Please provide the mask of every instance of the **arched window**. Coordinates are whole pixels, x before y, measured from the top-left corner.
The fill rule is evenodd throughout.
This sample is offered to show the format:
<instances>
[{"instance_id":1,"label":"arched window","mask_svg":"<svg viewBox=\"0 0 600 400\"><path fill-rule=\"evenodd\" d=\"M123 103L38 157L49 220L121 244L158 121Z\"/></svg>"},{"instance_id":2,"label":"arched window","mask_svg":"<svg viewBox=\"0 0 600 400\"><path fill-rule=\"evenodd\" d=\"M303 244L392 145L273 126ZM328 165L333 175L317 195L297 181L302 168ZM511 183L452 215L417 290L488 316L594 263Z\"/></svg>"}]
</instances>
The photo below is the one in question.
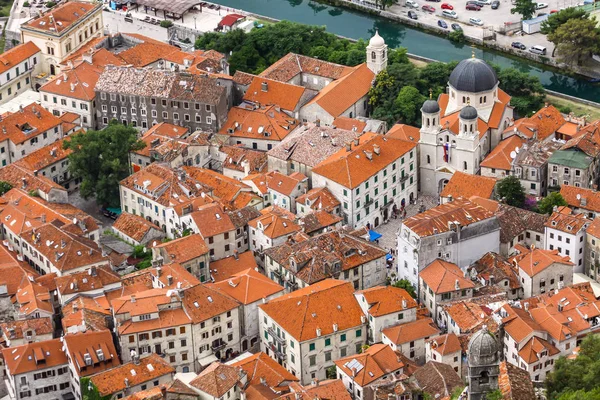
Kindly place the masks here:
<instances>
[{"instance_id":1,"label":"arched window","mask_svg":"<svg viewBox=\"0 0 600 400\"><path fill-rule=\"evenodd\" d=\"M484 96L483 98L483 102L486 103L487 101L487 96Z\"/></svg>"},{"instance_id":2,"label":"arched window","mask_svg":"<svg viewBox=\"0 0 600 400\"><path fill-rule=\"evenodd\" d=\"M466 171L468 169L468 165L466 161L464 161L463 164L463 169Z\"/></svg>"},{"instance_id":3,"label":"arched window","mask_svg":"<svg viewBox=\"0 0 600 400\"><path fill-rule=\"evenodd\" d=\"M464 127L464 131L467 132L468 132L468 127L465 123Z\"/></svg>"},{"instance_id":4,"label":"arched window","mask_svg":"<svg viewBox=\"0 0 600 400\"><path fill-rule=\"evenodd\" d=\"M430 155L427 155L427 164L430 164L431 163L431 159Z\"/></svg>"},{"instance_id":5,"label":"arched window","mask_svg":"<svg viewBox=\"0 0 600 400\"><path fill-rule=\"evenodd\" d=\"M445 138L446 142L449 142L449 135L446 135Z\"/></svg>"},{"instance_id":6,"label":"arched window","mask_svg":"<svg viewBox=\"0 0 600 400\"><path fill-rule=\"evenodd\" d=\"M479 103L482 104L483 102L483 98L481 95L479 98Z\"/></svg>"},{"instance_id":7,"label":"arched window","mask_svg":"<svg viewBox=\"0 0 600 400\"><path fill-rule=\"evenodd\" d=\"M462 103L466 103L466 98L464 95L462 98Z\"/></svg>"},{"instance_id":8,"label":"arched window","mask_svg":"<svg viewBox=\"0 0 600 400\"><path fill-rule=\"evenodd\" d=\"M479 384L481 385L485 385L489 384L489 373L486 371L482 371L479 378Z\"/></svg>"},{"instance_id":9,"label":"arched window","mask_svg":"<svg viewBox=\"0 0 600 400\"><path fill-rule=\"evenodd\" d=\"M473 126L474 125L470 124L470 132L473 132Z\"/></svg>"},{"instance_id":10,"label":"arched window","mask_svg":"<svg viewBox=\"0 0 600 400\"><path fill-rule=\"evenodd\" d=\"M433 120L433 122L432 123L434 127L436 124L436 118L434 117Z\"/></svg>"},{"instance_id":11,"label":"arched window","mask_svg":"<svg viewBox=\"0 0 600 400\"><path fill-rule=\"evenodd\" d=\"M371 56L372 60L376 60L376 52L374 51L372 51Z\"/></svg>"},{"instance_id":12,"label":"arched window","mask_svg":"<svg viewBox=\"0 0 600 400\"><path fill-rule=\"evenodd\" d=\"M430 120L428 117L426 120L426 126L429 127L430 125Z\"/></svg>"}]
</instances>

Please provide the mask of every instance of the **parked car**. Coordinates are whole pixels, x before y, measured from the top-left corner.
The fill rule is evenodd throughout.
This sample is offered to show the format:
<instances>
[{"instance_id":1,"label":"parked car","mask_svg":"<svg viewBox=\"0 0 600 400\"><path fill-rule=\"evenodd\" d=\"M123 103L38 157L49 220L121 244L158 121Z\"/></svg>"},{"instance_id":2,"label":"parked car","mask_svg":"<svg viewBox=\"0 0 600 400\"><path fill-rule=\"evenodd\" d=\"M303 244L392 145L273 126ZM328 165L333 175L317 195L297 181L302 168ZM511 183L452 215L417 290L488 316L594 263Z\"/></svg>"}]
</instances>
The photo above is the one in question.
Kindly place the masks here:
<instances>
[{"instance_id":1,"label":"parked car","mask_svg":"<svg viewBox=\"0 0 600 400\"><path fill-rule=\"evenodd\" d=\"M410 8L419 8L419 6L417 2L413 0L406 0L406 6Z\"/></svg>"},{"instance_id":2,"label":"parked car","mask_svg":"<svg viewBox=\"0 0 600 400\"><path fill-rule=\"evenodd\" d=\"M500 4L499 0L494 0L491 5L491 9L495 9L494 10L499 8Z\"/></svg>"},{"instance_id":3,"label":"parked car","mask_svg":"<svg viewBox=\"0 0 600 400\"><path fill-rule=\"evenodd\" d=\"M466 6L466 10L480 11L481 9L481 7L475 4L467 4Z\"/></svg>"},{"instance_id":4,"label":"parked car","mask_svg":"<svg viewBox=\"0 0 600 400\"><path fill-rule=\"evenodd\" d=\"M548 7L548 3L536 3L536 8L537 10L541 9L546 8Z\"/></svg>"},{"instance_id":5,"label":"parked car","mask_svg":"<svg viewBox=\"0 0 600 400\"><path fill-rule=\"evenodd\" d=\"M553 10L552 11L551 9L550 14L558 13L560 11L555 9Z\"/></svg>"},{"instance_id":6,"label":"parked car","mask_svg":"<svg viewBox=\"0 0 600 400\"><path fill-rule=\"evenodd\" d=\"M478 0L479 3L486 5L490 5L492 4L492 0Z\"/></svg>"},{"instance_id":7,"label":"parked car","mask_svg":"<svg viewBox=\"0 0 600 400\"><path fill-rule=\"evenodd\" d=\"M469 21L471 23L478 26L482 26L484 24L482 20L478 18L470 18Z\"/></svg>"},{"instance_id":8,"label":"parked car","mask_svg":"<svg viewBox=\"0 0 600 400\"><path fill-rule=\"evenodd\" d=\"M463 30L461 26L459 24L455 23L453 23L452 25L451 23L451 28L455 31L461 31Z\"/></svg>"},{"instance_id":9,"label":"parked car","mask_svg":"<svg viewBox=\"0 0 600 400\"><path fill-rule=\"evenodd\" d=\"M431 13L435 12L435 8L433 6L427 5L423 5L422 8L422 10L428 12L433 12Z\"/></svg>"},{"instance_id":10,"label":"parked car","mask_svg":"<svg viewBox=\"0 0 600 400\"><path fill-rule=\"evenodd\" d=\"M521 50L525 50L526 48L526 47L523 43L516 41L511 43L511 47L514 48Z\"/></svg>"},{"instance_id":11,"label":"parked car","mask_svg":"<svg viewBox=\"0 0 600 400\"><path fill-rule=\"evenodd\" d=\"M443 10L442 13L442 15L448 18L457 19L458 17L457 13L455 11L449 10Z\"/></svg>"},{"instance_id":12,"label":"parked car","mask_svg":"<svg viewBox=\"0 0 600 400\"><path fill-rule=\"evenodd\" d=\"M546 55L547 50L546 49L545 47L539 45L535 45L529 48L529 50L530 52L541 55Z\"/></svg>"},{"instance_id":13,"label":"parked car","mask_svg":"<svg viewBox=\"0 0 600 400\"><path fill-rule=\"evenodd\" d=\"M442 20L438 20L437 25L438 23L438 26L444 29L448 29L448 26L446 22Z\"/></svg>"},{"instance_id":14,"label":"parked car","mask_svg":"<svg viewBox=\"0 0 600 400\"><path fill-rule=\"evenodd\" d=\"M408 12L408 17L414 20L417 20L418 18L417 14L416 12L411 10L411 11Z\"/></svg>"},{"instance_id":15,"label":"parked car","mask_svg":"<svg viewBox=\"0 0 600 400\"><path fill-rule=\"evenodd\" d=\"M453 10L453 6L447 3L443 3L441 6L441 9L444 10Z\"/></svg>"},{"instance_id":16,"label":"parked car","mask_svg":"<svg viewBox=\"0 0 600 400\"><path fill-rule=\"evenodd\" d=\"M435 2L439 2L442 0L425 0L428 1Z\"/></svg>"}]
</instances>

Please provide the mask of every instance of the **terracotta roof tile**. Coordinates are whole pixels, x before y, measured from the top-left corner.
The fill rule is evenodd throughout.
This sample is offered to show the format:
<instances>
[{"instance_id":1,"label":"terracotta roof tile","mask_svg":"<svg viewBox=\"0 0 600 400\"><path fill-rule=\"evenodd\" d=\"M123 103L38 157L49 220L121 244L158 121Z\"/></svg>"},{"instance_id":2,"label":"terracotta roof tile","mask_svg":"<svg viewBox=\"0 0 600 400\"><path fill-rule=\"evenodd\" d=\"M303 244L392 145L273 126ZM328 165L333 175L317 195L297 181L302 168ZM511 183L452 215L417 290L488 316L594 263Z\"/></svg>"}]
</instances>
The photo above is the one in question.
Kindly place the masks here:
<instances>
[{"instance_id":1,"label":"terracotta roof tile","mask_svg":"<svg viewBox=\"0 0 600 400\"><path fill-rule=\"evenodd\" d=\"M153 223L146 220L145 218L125 212L123 212L114 223L112 228L139 242L143 240L146 235L153 229L157 231L162 232L161 228Z\"/></svg>"},{"instance_id":2,"label":"terracotta roof tile","mask_svg":"<svg viewBox=\"0 0 600 400\"><path fill-rule=\"evenodd\" d=\"M235 367L215 362L210 365L205 369L195 378L189 383L191 386L215 398L219 398L240 382L241 378L238 373L237 369Z\"/></svg>"},{"instance_id":3,"label":"terracotta roof tile","mask_svg":"<svg viewBox=\"0 0 600 400\"><path fill-rule=\"evenodd\" d=\"M48 167L54 164L65 160L72 153L72 149L63 149L63 143L65 139L61 139L52 144L39 149L29 154L16 162L16 164L21 166L31 171L37 171Z\"/></svg>"},{"instance_id":4,"label":"terracotta roof tile","mask_svg":"<svg viewBox=\"0 0 600 400\"><path fill-rule=\"evenodd\" d=\"M28 331L32 331L37 336L50 334L51 336L54 330L51 317L47 317L45 318L37 318L5 322L0 324L0 329L5 337L10 340L25 338Z\"/></svg>"},{"instance_id":5,"label":"terracotta roof tile","mask_svg":"<svg viewBox=\"0 0 600 400\"><path fill-rule=\"evenodd\" d=\"M481 328L481 326L487 322L491 313L491 309L476 303L468 301L458 301L443 308L447 314L458 326L462 334L469 333L473 333Z\"/></svg>"},{"instance_id":6,"label":"terracotta roof tile","mask_svg":"<svg viewBox=\"0 0 600 400\"><path fill-rule=\"evenodd\" d=\"M500 365L499 388L503 395L503 398L507 400L536 400L537 398L529 373L527 371L515 366L509 362L503 361Z\"/></svg>"},{"instance_id":7,"label":"terracotta roof tile","mask_svg":"<svg viewBox=\"0 0 600 400\"><path fill-rule=\"evenodd\" d=\"M55 278L57 289L62 295L91 291L100 290L107 286L121 283L120 276L112 271L109 266L102 266L100 267L92 267L87 270Z\"/></svg>"},{"instance_id":8,"label":"terracotta roof tile","mask_svg":"<svg viewBox=\"0 0 600 400\"><path fill-rule=\"evenodd\" d=\"M331 193L327 187L320 187L311 189L306 193L300 196L296 200L297 204L301 204L309 207L313 210L323 210L331 212L337 207L341 205L340 201Z\"/></svg>"},{"instance_id":9,"label":"terracotta roof tile","mask_svg":"<svg viewBox=\"0 0 600 400\"><path fill-rule=\"evenodd\" d=\"M329 227L333 228L336 225L341 225L342 217L332 214L324 210L317 210L319 211L314 211L304 216L299 220L298 224L302 227L303 231L309 235L322 230Z\"/></svg>"},{"instance_id":10,"label":"terracotta roof tile","mask_svg":"<svg viewBox=\"0 0 600 400\"><path fill-rule=\"evenodd\" d=\"M277 80L283 82L288 82L296 76L303 73L325 77L331 79L338 79L353 70L349 67L324 61L314 58L292 53L289 53L281 58L260 74L261 77Z\"/></svg>"},{"instance_id":11,"label":"terracotta roof tile","mask_svg":"<svg viewBox=\"0 0 600 400\"><path fill-rule=\"evenodd\" d=\"M368 124L364 121L353 118L345 117L342 116L335 118L332 124L336 129L341 129L358 132L364 132L367 125Z\"/></svg>"},{"instance_id":12,"label":"terracotta roof tile","mask_svg":"<svg viewBox=\"0 0 600 400\"><path fill-rule=\"evenodd\" d=\"M263 311L295 339L301 342L317 338L317 327L323 337L334 332L334 326L340 331L356 328L362 328L363 324L361 318L362 312L353 294L353 289L351 283L330 279L322 281L277 298L259 306Z\"/></svg>"},{"instance_id":13,"label":"terracotta roof tile","mask_svg":"<svg viewBox=\"0 0 600 400\"><path fill-rule=\"evenodd\" d=\"M306 90L304 87L269 79L262 77L254 77L251 82L243 98L243 100L261 105L275 105L280 107L285 110L292 111L297 111L302 105Z\"/></svg>"},{"instance_id":14,"label":"terracotta roof tile","mask_svg":"<svg viewBox=\"0 0 600 400\"><path fill-rule=\"evenodd\" d=\"M27 61L31 57L42 51L32 42L28 40L28 42L16 46L7 51L3 52L0 56L0 73L3 73L23 62ZM32 67L31 65L28 66Z\"/></svg>"},{"instance_id":15,"label":"terracotta roof tile","mask_svg":"<svg viewBox=\"0 0 600 400\"><path fill-rule=\"evenodd\" d=\"M14 347L2 349L2 353L6 367L9 372L13 376L35 371L68 364L67 356L62 349L63 343L59 338L50 340L30 343Z\"/></svg>"},{"instance_id":16,"label":"terracotta roof tile","mask_svg":"<svg viewBox=\"0 0 600 400\"><path fill-rule=\"evenodd\" d=\"M521 148L525 140L519 136L515 135L501 141L486 157L481 163L481 167L498 169L510 171L512 166L512 162L515 158L510 156L515 150L517 148Z\"/></svg>"},{"instance_id":17,"label":"terracotta roof tile","mask_svg":"<svg viewBox=\"0 0 600 400\"><path fill-rule=\"evenodd\" d=\"M511 133L517 130L529 138L532 138L536 132L537 134L537 139L542 141L552 135L564 125L566 121L558 109L551 105L548 105L537 112L532 116L528 118L523 118L517 121L512 125L505 129L503 133Z\"/></svg>"},{"instance_id":18,"label":"terracotta roof tile","mask_svg":"<svg viewBox=\"0 0 600 400\"><path fill-rule=\"evenodd\" d=\"M30 20L22 25L22 29L31 29L36 31L40 31L46 34L59 35L68 30L75 24L87 17L101 7L95 3L73 1L69 1L58 6L38 17Z\"/></svg>"},{"instance_id":19,"label":"terracotta roof tile","mask_svg":"<svg viewBox=\"0 0 600 400\"><path fill-rule=\"evenodd\" d=\"M253 174L267 171L267 154L264 152L257 151L235 146L224 146L219 149L221 153L225 153L225 159L223 163L223 169L232 169L237 171L244 172L244 166L247 162L250 169L249 173Z\"/></svg>"},{"instance_id":20,"label":"terracotta roof tile","mask_svg":"<svg viewBox=\"0 0 600 400\"><path fill-rule=\"evenodd\" d=\"M199 323L239 307L239 303L230 297L214 289L202 284L184 290L183 304L186 311L193 323Z\"/></svg>"},{"instance_id":21,"label":"terracotta roof tile","mask_svg":"<svg viewBox=\"0 0 600 400\"><path fill-rule=\"evenodd\" d=\"M458 338L455 333L449 333L432 338L428 340L432 348L441 355L445 355L452 354L457 352L462 351L462 347Z\"/></svg>"},{"instance_id":22,"label":"terracotta roof tile","mask_svg":"<svg viewBox=\"0 0 600 400\"><path fill-rule=\"evenodd\" d=\"M546 227L562 231L566 233L572 234L576 234L583 229L585 229L590 225L590 220L586 219L584 214L579 214L573 215L560 212L553 212L551 216L547 220L545 224Z\"/></svg>"},{"instance_id":23,"label":"terracotta roof tile","mask_svg":"<svg viewBox=\"0 0 600 400\"><path fill-rule=\"evenodd\" d=\"M411 142L418 143L420 139L420 131L418 128L403 124L395 124L386 134L386 136L393 138Z\"/></svg>"},{"instance_id":24,"label":"terracotta roof tile","mask_svg":"<svg viewBox=\"0 0 600 400\"><path fill-rule=\"evenodd\" d=\"M549 342L541 338L534 336L520 349L518 353L521 358L528 364L532 364L538 362L540 359L539 353L540 355L545 349L549 356L553 356L561 352Z\"/></svg>"},{"instance_id":25,"label":"terracotta roof tile","mask_svg":"<svg viewBox=\"0 0 600 400\"><path fill-rule=\"evenodd\" d=\"M465 278L461 269L455 264L438 259L436 259L422 270L418 276L431 288L435 294L440 294L463 289L474 288L474 284L470 280Z\"/></svg>"},{"instance_id":26,"label":"terracotta roof tile","mask_svg":"<svg viewBox=\"0 0 600 400\"><path fill-rule=\"evenodd\" d=\"M212 284L208 284L208 286L233 298L242 304L248 305L267 298L276 294L283 292L284 288L280 285L253 269L249 269L240 272L225 280Z\"/></svg>"},{"instance_id":27,"label":"terracotta roof tile","mask_svg":"<svg viewBox=\"0 0 600 400\"><path fill-rule=\"evenodd\" d=\"M237 230L236 229L231 220L220 204L212 203L200 207L195 211L193 211L190 215L198 228L200 233L204 239Z\"/></svg>"},{"instance_id":28,"label":"terracotta roof tile","mask_svg":"<svg viewBox=\"0 0 600 400\"><path fill-rule=\"evenodd\" d=\"M94 88L103 70L103 67L91 64L87 62L82 62L70 69L64 68L61 73L43 85L40 89L41 92L53 94L86 101L91 101L96 98Z\"/></svg>"},{"instance_id":29,"label":"terracotta roof tile","mask_svg":"<svg viewBox=\"0 0 600 400\"><path fill-rule=\"evenodd\" d=\"M0 129L2 130L3 136L15 144L20 144L53 128L57 128L61 123L60 119L36 103L32 103L24 106L21 110L11 114L5 115L0 122Z\"/></svg>"},{"instance_id":30,"label":"terracotta roof tile","mask_svg":"<svg viewBox=\"0 0 600 400\"><path fill-rule=\"evenodd\" d=\"M112 321L112 315L108 301L105 296L93 298L82 296L78 296L71 301L64 305L62 309L63 317L61 321L63 329L66 333L71 333L79 331L99 331L109 329L108 319Z\"/></svg>"},{"instance_id":31,"label":"terracotta roof tile","mask_svg":"<svg viewBox=\"0 0 600 400\"><path fill-rule=\"evenodd\" d=\"M401 360L390 346L379 343L371 346L361 354L354 355L341 358L335 361L336 366L348 376L353 377L353 381L359 386L364 388L374 382L388 374L401 370L404 366L404 362ZM347 366L349 363L356 364L357 361L363 367L355 372Z\"/></svg>"},{"instance_id":32,"label":"terracotta roof tile","mask_svg":"<svg viewBox=\"0 0 600 400\"><path fill-rule=\"evenodd\" d=\"M35 192L40 192L47 195L53 190L67 193L67 190L47 177L36 175L31 170L15 164L10 164L0 169L0 180L10 183L13 187Z\"/></svg>"},{"instance_id":33,"label":"terracotta roof tile","mask_svg":"<svg viewBox=\"0 0 600 400\"><path fill-rule=\"evenodd\" d=\"M118 354L113 343L112 336L109 330L95 332L91 331L66 335L64 339L65 346L67 350L78 377L89 376L120 365ZM92 365L87 365L85 359L87 353L92 361ZM101 350L105 361L100 361L98 355Z\"/></svg>"},{"instance_id":34,"label":"terracotta roof tile","mask_svg":"<svg viewBox=\"0 0 600 400\"><path fill-rule=\"evenodd\" d=\"M157 379L166 375L171 375L176 371L173 367L157 354L152 353L148 356L139 359L139 363L130 362L102 372L92 376L90 380L97 388L101 396L107 396L124 390L129 387L125 385L127 381L130 386L136 386Z\"/></svg>"},{"instance_id":35,"label":"terracotta roof tile","mask_svg":"<svg viewBox=\"0 0 600 400\"><path fill-rule=\"evenodd\" d=\"M562 185L560 191L560 193L570 207L575 208L580 208L596 212L600 212L600 192L590 189L580 188L569 185Z\"/></svg>"},{"instance_id":36,"label":"terracotta roof tile","mask_svg":"<svg viewBox=\"0 0 600 400\"><path fill-rule=\"evenodd\" d=\"M374 317L378 317L406 310L417 306L416 301L404 289L391 286L380 286L356 292L357 295L363 295L368 303L368 313Z\"/></svg>"},{"instance_id":37,"label":"terracotta roof tile","mask_svg":"<svg viewBox=\"0 0 600 400\"><path fill-rule=\"evenodd\" d=\"M234 256L232 256L215 261L210 263L211 275L215 283L217 283L228 279L248 269L252 269L259 268L252 252L251 251L247 251Z\"/></svg>"},{"instance_id":38,"label":"terracotta roof tile","mask_svg":"<svg viewBox=\"0 0 600 400\"><path fill-rule=\"evenodd\" d=\"M209 253L209 249L201 235L195 234L187 236L156 245L155 248L168 255L168 259L165 260L166 265L172 262L180 263L184 263Z\"/></svg>"},{"instance_id":39,"label":"terracotta roof tile","mask_svg":"<svg viewBox=\"0 0 600 400\"><path fill-rule=\"evenodd\" d=\"M460 376L454 371L453 367L447 364L438 363L434 361L429 361L422 367L418 369L412 376L418 383L419 387L433 398L449 399L454 391L460 387L464 387L464 382Z\"/></svg>"},{"instance_id":40,"label":"terracotta roof tile","mask_svg":"<svg viewBox=\"0 0 600 400\"><path fill-rule=\"evenodd\" d=\"M298 126L299 121L280 110L278 111L276 106L268 105L270 106L261 106L256 108L239 106L230 109L226 121L223 125L219 133L229 135L234 138L237 137L246 138L261 139L273 141L281 141L292 131Z\"/></svg>"},{"instance_id":41,"label":"terracotta roof tile","mask_svg":"<svg viewBox=\"0 0 600 400\"><path fill-rule=\"evenodd\" d=\"M249 222L248 225L253 228L261 230L263 235L269 238L273 239L289 235L302 230L301 226L293 220L296 218L280 213L277 210L281 208L275 205L271 211L261 210L263 215Z\"/></svg>"},{"instance_id":42,"label":"terracotta roof tile","mask_svg":"<svg viewBox=\"0 0 600 400\"><path fill-rule=\"evenodd\" d=\"M427 339L440 333L431 318L427 318L423 319L419 319L415 321L407 323L386 328L382 332L390 341L397 345L410 342L421 339Z\"/></svg>"},{"instance_id":43,"label":"terracotta roof tile","mask_svg":"<svg viewBox=\"0 0 600 400\"><path fill-rule=\"evenodd\" d=\"M558 254L558 250L545 250L537 248L523 256L518 262L518 267L531 277L536 275L545 269L556 263L567 265L574 265L568 256L563 257Z\"/></svg>"},{"instance_id":44,"label":"terracotta roof tile","mask_svg":"<svg viewBox=\"0 0 600 400\"><path fill-rule=\"evenodd\" d=\"M492 198L497 181L495 178L480 176L482 175L473 175L466 173L456 171L452 176L440 195L440 197L449 197L451 196L456 199L460 197L467 199L473 196L478 196L484 198Z\"/></svg>"},{"instance_id":45,"label":"terracotta roof tile","mask_svg":"<svg viewBox=\"0 0 600 400\"><path fill-rule=\"evenodd\" d=\"M261 385L264 378L269 388L280 388L289 385L290 382L296 382L300 380L284 368L273 359L263 352L259 352L248 357L231 364L231 366L243 369L247 375L248 385Z\"/></svg>"},{"instance_id":46,"label":"terracotta roof tile","mask_svg":"<svg viewBox=\"0 0 600 400\"><path fill-rule=\"evenodd\" d=\"M314 384L303 386L297 383L292 383L290 386L292 390L292 394L282 397L282 399L289 400L312 400L316 399L323 400L351 400L352 398L341 379L322 381L317 384Z\"/></svg>"}]
</instances>

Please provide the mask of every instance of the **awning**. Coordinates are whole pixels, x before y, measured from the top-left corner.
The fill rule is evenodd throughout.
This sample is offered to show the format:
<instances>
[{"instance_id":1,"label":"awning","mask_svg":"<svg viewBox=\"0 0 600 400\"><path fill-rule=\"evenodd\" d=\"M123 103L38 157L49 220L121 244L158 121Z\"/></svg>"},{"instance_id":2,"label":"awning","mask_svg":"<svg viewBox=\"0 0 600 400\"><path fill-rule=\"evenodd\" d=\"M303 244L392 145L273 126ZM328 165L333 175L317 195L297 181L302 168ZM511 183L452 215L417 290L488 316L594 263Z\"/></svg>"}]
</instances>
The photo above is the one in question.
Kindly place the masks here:
<instances>
[{"instance_id":1,"label":"awning","mask_svg":"<svg viewBox=\"0 0 600 400\"><path fill-rule=\"evenodd\" d=\"M369 230L369 241L375 241L382 237L382 235L377 232L373 230Z\"/></svg>"},{"instance_id":2,"label":"awning","mask_svg":"<svg viewBox=\"0 0 600 400\"><path fill-rule=\"evenodd\" d=\"M394 257L389 253L387 254L386 255L386 260L390 260Z\"/></svg>"},{"instance_id":3,"label":"awning","mask_svg":"<svg viewBox=\"0 0 600 400\"><path fill-rule=\"evenodd\" d=\"M213 354L203 358L198 361L202 366L207 366L211 364L216 361L218 361L217 357Z\"/></svg>"}]
</instances>

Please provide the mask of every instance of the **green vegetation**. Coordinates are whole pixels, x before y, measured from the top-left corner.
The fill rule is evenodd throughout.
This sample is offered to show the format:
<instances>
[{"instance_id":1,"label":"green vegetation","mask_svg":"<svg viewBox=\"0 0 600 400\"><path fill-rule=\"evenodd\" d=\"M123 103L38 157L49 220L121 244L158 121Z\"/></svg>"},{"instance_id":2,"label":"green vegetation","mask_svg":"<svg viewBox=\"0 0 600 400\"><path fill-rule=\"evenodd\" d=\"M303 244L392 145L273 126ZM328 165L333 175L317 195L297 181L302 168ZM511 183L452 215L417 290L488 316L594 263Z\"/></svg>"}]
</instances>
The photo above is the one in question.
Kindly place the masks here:
<instances>
[{"instance_id":1,"label":"green vegetation","mask_svg":"<svg viewBox=\"0 0 600 400\"><path fill-rule=\"evenodd\" d=\"M583 9L574 7L570 7L550 15L547 20L544 21L541 26L541 33L548 35L556 31L558 27L559 27L571 19L589 19L589 13Z\"/></svg>"},{"instance_id":2,"label":"green vegetation","mask_svg":"<svg viewBox=\"0 0 600 400\"><path fill-rule=\"evenodd\" d=\"M552 214L553 210L555 206L559 207L568 205L565 200L559 192L552 192L547 196L539 201L538 206L538 212L542 214Z\"/></svg>"},{"instance_id":3,"label":"green vegetation","mask_svg":"<svg viewBox=\"0 0 600 400\"><path fill-rule=\"evenodd\" d=\"M558 60L570 65L577 63L577 65L582 65L585 57L589 58L600 49L600 29L596 28L597 21L594 19L582 18L578 19L572 18L556 28L555 30L547 35L548 40L556 45L556 53Z\"/></svg>"},{"instance_id":4,"label":"green vegetation","mask_svg":"<svg viewBox=\"0 0 600 400\"><path fill-rule=\"evenodd\" d=\"M74 150L69 156L70 163L69 168L74 177L82 178L80 192L83 198L95 197L98 205L118 207L120 203L119 182L130 174L129 151L139 150L145 147L145 143L137 139L137 132L134 128L122 125L114 119L106 128L100 131L90 130L85 133L78 133L63 143L64 148Z\"/></svg>"},{"instance_id":5,"label":"green vegetation","mask_svg":"<svg viewBox=\"0 0 600 400\"><path fill-rule=\"evenodd\" d=\"M14 187L8 182L4 181L0 181L0 196L4 195L4 194L9 191Z\"/></svg>"},{"instance_id":6,"label":"green vegetation","mask_svg":"<svg viewBox=\"0 0 600 400\"><path fill-rule=\"evenodd\" d=\"M525 200L526 196L525 191L518 178L512 175L501 180L497 185L496 189L498 198L507 204L516 207L521 207L525 204Z\"/></svg>"},{"instance_id":7,"label":"green vegetation","mask_svg":"<svg viewBox=\"0 0 600 400\"><path fill-rule=\"evenodd\" d=\"M50 1L46 3L46 7L49 8L51 8L55 6L56 4L56 2L52 1Z\"/></svg>"},{"instance_id":8,"label":"green vegetation","mask_svg":"<svg viewBox=\"0 0 600 400\"><path fill-rule=\"evenodd\" d=\"M23 7L30 7L30 3L26 1L23 3Z\"/></svg>"},{"instance_id":9,"label":"green vegetation","mask_svg":"<svg viewBox=\"0 0 600 400\"><path fill-rule=\"evenodd\" d=\"M110 400L113 395L101 396L99 391L95 385L91 381L89 377L80 378L81 392L83 400Z\"/></svg>"},{"instance_id":10,"label":"green vegetation","mask_svg":"<svg viewBox=\"0 0 600 400\"><path fill-rule=\"evenodd\" d=\"M457 31L453 31L449 33L448 38L451 41L457 43L464 43L465 41L465 39L464 32L461 30Z\"/></svg>"},{"instance_id":11,"label":"green vegetation","mask_svg":"<svg viewBox=\"0 0 600 400\"><path fill-rule=\"evenodd\" d=\"M415 290L415 289L411 283L406 279L401 279L393 284L393 286L399 288L403 289L407 291L411 297L416 298L417 296Z\"/></svg>"},{"instance_id":12,"label":"green vegetation","mask_svg":"<svg viewBox=\"0 0 600 400\"><path fill-rule=\"evenodd\" d=\"M550 400L596 400L600 398L600 338L597 334L587 335L581 344L579 353L577 357L573 359L559 358L556 362L553 371L547 376L546 383L547 395Z\"/></svg>"},{"instance_id":13,"label":"green vegetation","mask_svg":"<svg viewBox=\"0 0 600 400\"><path fill-rule=\"evenodd\" d=\"M163 20L160 22L160 26L164 28L168 28L172 26L173 26L173 22L169 20Z\"/></svg>"},{"instance_id":14,"label":"green vegetation","mask_svg":"<svg viewBox=\"0 0 600 400\"><path fill-rule=\"evenodd\" d=\"M13 4L13 0L0 0L0 17L6 17L10 16L10 11L11 9Z\"/></svg>"},{"instance_id":15,"label":"green vegetation","mask_svg":"<svg viewBox=\"0 0 600 400\"><path fill-rule=\"evenodd\" d=\"M486 394L485 397L486 400L503 400L504 398L504 396L502 392L498 389L495 390Z\"/></svg>"},{"instance_id":16,"label":"green vegetation","mask_svg":"<svg viewBox=\"0 0 600 400\"><path fill-rule=\"evenodd\" d=\"M594 121L600 118L600 109L596 107L587 105L558 97L548 94L546 96L546 101L558 108L561 112L568 113L572 111L575 115L579 117L584 116L588 117L588 120Z\"/></svg>"},{"instance_id":17,"label":"green vegetation","mask_svg":"<svg viewBox=\"0 0 600 400\"><path fill-rule=\"evenodd\" d=\"M451 400L458 400L460 397L465 388L465 386L459 386L454 389L451 395Z\"/></svg>"},{"instance_id":18,"label":"green vegetation","mask_svg":"<svg viewBox=\"0 0 600 400\"><path fill-rule=\"evenodd\" d=\"M138 259L144 259L136 265L136 268L139 270L147 268L151 266L152 258L152 251L144 246L142 245L134 246L134 251L131 257Z\"/></svg>"},{"instance_id":19,"label":"green vegetation","mask_svg":"<svg viewBox=\"0 0 600 400\"><path fill-rule=\"evenodd\" d=\"M510 10L512 14L519 14L522 16L522 20L528 20L532 18L535 13L536 9L536 3L532 0L515 0L514 7Z\"/></svg>"},{"instance_id":20,"label":"green vegetation","mask_svg":"<svg viewBox=\"0 0 600 400\"><path fill-rule=\"evenodd\" d=\"M515 109L518 116L529 116L536 112L544 105L545 91L541 83L537 77L532 76L525 72L520 71L514 68L508 68L502 69L494 65L500 83L500 87L512 97L511 104Z\"/></svg>"}]
</instances>

